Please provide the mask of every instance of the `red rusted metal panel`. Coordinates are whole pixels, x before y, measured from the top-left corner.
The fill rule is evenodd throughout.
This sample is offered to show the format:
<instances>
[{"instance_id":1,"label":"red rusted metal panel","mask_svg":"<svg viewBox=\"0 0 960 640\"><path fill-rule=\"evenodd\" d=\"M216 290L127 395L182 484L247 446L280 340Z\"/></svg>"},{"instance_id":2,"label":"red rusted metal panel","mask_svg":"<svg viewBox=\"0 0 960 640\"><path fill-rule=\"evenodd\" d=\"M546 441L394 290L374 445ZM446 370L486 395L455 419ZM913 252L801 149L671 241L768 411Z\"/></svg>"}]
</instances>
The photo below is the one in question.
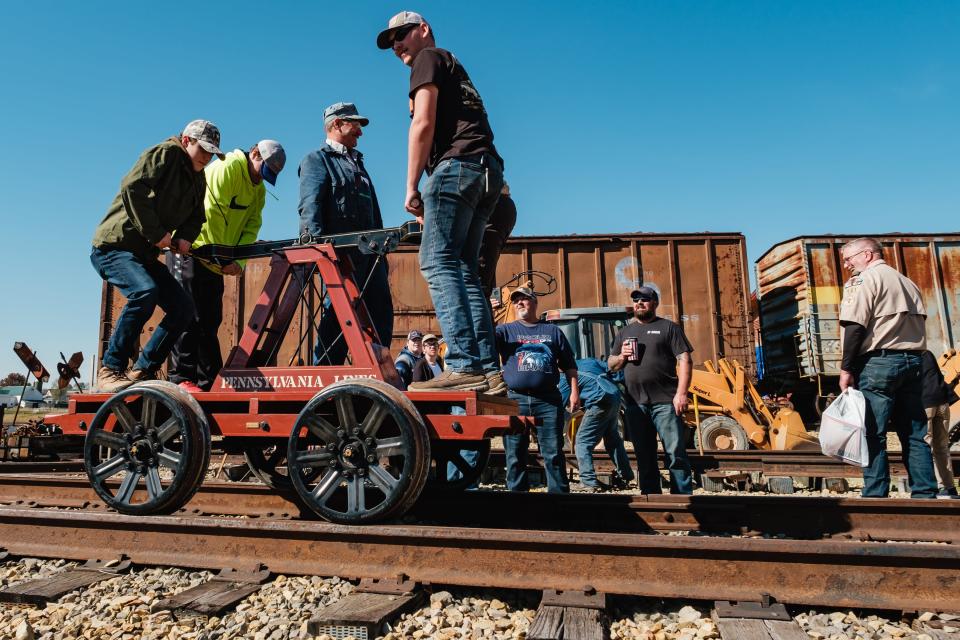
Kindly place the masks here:
<instances>
[{"instance_id":1,"label":"red rusted metal panel","mask_svg":"<svg viewBox=\"0 0 960 640\"><path fill-rule=\"evenodd\" d=\"M522 270L541 270L557 279L557 291L540 299L540 310L580 307L630 306L629 292L640 284L653 285L661 291L661 315L682 323L694 347L695 362L724 357L738 359L752 374L755 360L749 314L749 287L744 236L739 233L703 233L679 234L627 233L612 235L533 236L510 238L498 265L496 282L503 283ZM391 349L396 356L412 328L440 334L429 292L419 270L418 247L402 245L388 256L395 318ZM225 278L224 321L218 333L225 361L248 322L269 273L269 258L249 260L241 278ZM278 351L277 366L308 364L315 333L307 305L301 305ZM105 284L101 317L100 356L124 302L121 295ZM140 342L144 344L163 315L158 311L145 328ZM319 279L313 280L319 292Z\"/></svg>"},{"instance_id":2,"label":"red rusted metal panel","mask_svg":"<svg viewBox=\"0 0 960 640\"><path fill-rule=\"evenodd\" d=\"M850 274L842 269L840 251L844 244L859 236L850 235L796 237L775 245L756 261L758 292L766 374L788 381L838 375L840 362L839 304L842 297L842 286ZM937 355L957 346L960 338L960 234L886 234L873 236L883 244L885 261L913 280L920 289L927 312L927 347Z\"/></svg>"}]
</instances>

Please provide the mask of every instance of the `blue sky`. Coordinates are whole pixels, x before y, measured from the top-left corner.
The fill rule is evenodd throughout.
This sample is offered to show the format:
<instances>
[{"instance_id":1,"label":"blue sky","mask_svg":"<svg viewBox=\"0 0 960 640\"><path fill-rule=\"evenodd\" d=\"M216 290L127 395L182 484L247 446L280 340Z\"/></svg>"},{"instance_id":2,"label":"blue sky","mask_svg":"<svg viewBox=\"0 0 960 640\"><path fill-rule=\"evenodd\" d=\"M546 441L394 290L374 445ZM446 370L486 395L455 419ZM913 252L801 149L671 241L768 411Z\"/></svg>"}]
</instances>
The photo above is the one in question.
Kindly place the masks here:
<instances>
[{"instance_id":1,"label":"blue sky","mask_svg":"<svg viewBox=\"0 0 960 640\"><path fill-rule=\"evenodd\" d=\"M296 235L299 158L323 142L321 110L335 101L353 100L372 121L360 142L389 226L409 219L403 211L408 71L391 53L379 51L373 41L391 14L403 9L421 11L434 26L440 45L459 56L485 101L520 214L516 234L739 231L746 235L751 263L772 245L790 237L825 233L946 232L960 229L960 123L960 2L572 2L396 3L243 2L37 2L4 4L1 115L7 145L0 157L0 264L5 277L0 318L0 375L23 369L12 350L14 340L26 340L52 370L60 351L86 353L85 379L96 348L101 281L88 262L90 238L124 175L142 150L177 132L191 119L205 117L220 125L225 148L247 147L266 136L282 141L291 159L267 205L261 238L278 239Z\"/></svg>"}]
</instances>

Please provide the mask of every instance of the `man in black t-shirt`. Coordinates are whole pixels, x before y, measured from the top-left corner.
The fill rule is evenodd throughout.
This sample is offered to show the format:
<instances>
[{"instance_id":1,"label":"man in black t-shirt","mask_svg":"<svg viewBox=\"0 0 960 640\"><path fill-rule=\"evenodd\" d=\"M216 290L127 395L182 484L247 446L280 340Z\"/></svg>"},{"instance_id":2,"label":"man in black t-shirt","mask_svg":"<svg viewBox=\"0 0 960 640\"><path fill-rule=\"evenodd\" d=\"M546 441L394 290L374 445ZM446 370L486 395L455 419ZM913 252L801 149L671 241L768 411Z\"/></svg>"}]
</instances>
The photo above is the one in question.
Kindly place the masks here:
<instances>
[{"instance_id":1,"label":"man in black t-shirt","mask_svg":"<svg viewBox=\"0 0 960 640\"><path fill-rule=\"evenodd\" d=\"M693 350L680 325L656 315L659 299L658 293L652 287L642 286L631 293L637 322L630 323L619 332L612 346L607 366L613 372L623 369L627 391L636 405L626 415L638 465L638 479L642 493L661 493L656 448L656 432L660 435L670 476L671 493L692 494L692 476L690 464L686 455L684 424L681 416L688 406L687 394L692 374L691 354Z\"/></svg>"},{"instance_id":2,"label":"man in black t-shirt","mask_svg":"<svg viewBox=\"0 0 960 640\"><path fill-rule=\"evenodd\" d=\"M454 389L485 391L505 389L498 367L491 311L482 290L478 270L479 251L485 227L499 196L503 180L503 162L493 145L493 135L482 100L464 68L451 52L436 47L432 27L417 13L404 11L391 18L386 29L377 36L378 48L391 50L411 69L409 95L412 117L409 138L405 209L421 221L423 230L419 259L421 271L427 283L442 333L447 341L446 370L431 381L410 384L410 391ZM424 170L428 175L421 195L419 184Z\"/></svg>"}]
</instances>

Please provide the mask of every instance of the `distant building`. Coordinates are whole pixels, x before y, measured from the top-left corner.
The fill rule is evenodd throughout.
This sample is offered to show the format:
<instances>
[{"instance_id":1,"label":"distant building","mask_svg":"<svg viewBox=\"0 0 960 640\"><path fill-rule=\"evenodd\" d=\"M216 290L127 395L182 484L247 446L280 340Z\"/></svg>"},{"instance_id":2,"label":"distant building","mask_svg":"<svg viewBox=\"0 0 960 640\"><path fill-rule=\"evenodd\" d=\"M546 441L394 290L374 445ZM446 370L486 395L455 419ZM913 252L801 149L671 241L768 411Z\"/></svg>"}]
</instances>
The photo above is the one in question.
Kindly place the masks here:
<instances>
[{"instance_id":1,"label":"distant building","mask_svg":"<svg viewBox=\"0 0 960 640\"><path fill-rule=\"evenodd\" d=\"M25 408L38 407L44 403L44 395L31 386L27 386L25 390L22 386L10 386L6 387L0 387L0 403L7 407L14 407L18 405Z\"/></svg>"}]
</instances>

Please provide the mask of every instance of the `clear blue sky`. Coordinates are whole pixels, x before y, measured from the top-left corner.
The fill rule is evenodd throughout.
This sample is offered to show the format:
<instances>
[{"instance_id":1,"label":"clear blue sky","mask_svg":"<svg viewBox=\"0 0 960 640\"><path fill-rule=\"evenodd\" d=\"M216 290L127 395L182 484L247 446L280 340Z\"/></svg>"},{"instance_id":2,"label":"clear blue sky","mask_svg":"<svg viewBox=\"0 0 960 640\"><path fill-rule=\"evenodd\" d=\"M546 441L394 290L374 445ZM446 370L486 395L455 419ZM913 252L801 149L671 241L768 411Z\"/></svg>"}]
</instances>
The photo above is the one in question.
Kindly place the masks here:
<instances>
[{"instance_id":1,"label":"clear blue sky","mask_svg":"<svg viewBox=\"0 0 960 640\"><path fill-rule=\"evenodd\" d=\"M278 239L296 235L299 159L323 141L321 114L326 104L351 100L372 120L359 144L378 190L388 226L408 219L402 208L407 126L407 68L373 42L391 14L403 9L420 11L434 25L440 45L456 53L472 77L488 109L520 214L516 234L741 231L747 236L750 262L781 239L821 233L946 232L960 229L960 37L960 2L719 1L715 2L424 2L409 5L380 2L34 2L3 3L0 116L6 145L0 156L0 257L4 286L0 319L0 375L23 370L11 349L14 340L26 340L52 370L60 351L86 353L85 379L96 347L101 282L89 263L90 238L124 175L142 150L181 130L191 118L209 118L221 127L225 148L247 147L263 137L282 141L291 159L267 205L261 238Z\"/></svg>"}]
</instances>

